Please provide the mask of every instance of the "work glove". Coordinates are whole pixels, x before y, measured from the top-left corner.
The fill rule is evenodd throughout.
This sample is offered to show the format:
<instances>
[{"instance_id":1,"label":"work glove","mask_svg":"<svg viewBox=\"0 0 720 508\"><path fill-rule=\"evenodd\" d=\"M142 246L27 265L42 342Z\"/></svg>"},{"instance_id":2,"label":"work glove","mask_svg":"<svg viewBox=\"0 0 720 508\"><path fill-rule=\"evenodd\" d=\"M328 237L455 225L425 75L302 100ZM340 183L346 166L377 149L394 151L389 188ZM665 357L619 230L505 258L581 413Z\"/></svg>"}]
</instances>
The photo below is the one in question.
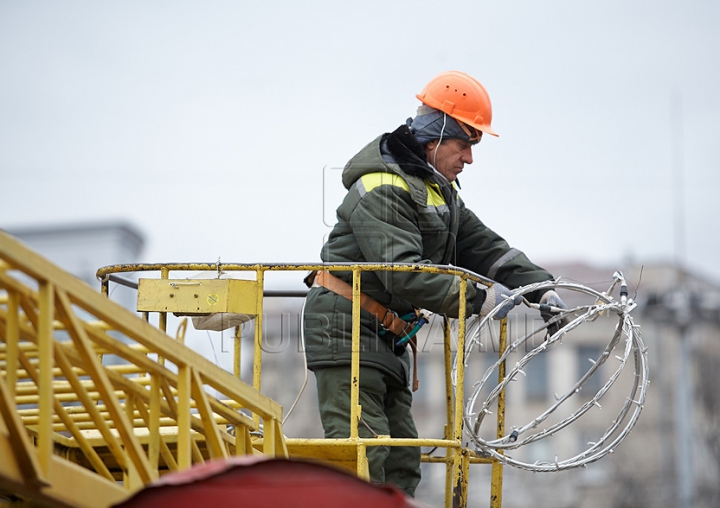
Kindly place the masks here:
<instances>
[{"instance_id":1,"label":"work glove","mask_svg":"<svg viewBox=\"0 0 720 508\"><path fill-rule=\"evenodd\" d=\"M566 305L554 290L549 290L543 294L540 300L540 312L541 316L546 323L558 314L550 311L547 307L553 307L563 309L567 309ZM555 334L558 330L568 324L568 319L565 317L554 322L548 326L548 333L551 335Z\"/></svg>"},{"instance_id":2,"label":"work glove","mask_svg":"<svg viewBox=\"0 0 720 508\"><path fill-rule=\"evenodd\" d=\"M497 305L504 301L506 302L493 317L495 319L503 319L514 307L522 302L522 297L519 295L513 297L510 289L499 283L494 283L491 287L477 286L478 295L475 299L481 298L484 292L484 299L479 307L473 306L476 313L483 317L487 316Z\"/></svg>"}]
</instances>

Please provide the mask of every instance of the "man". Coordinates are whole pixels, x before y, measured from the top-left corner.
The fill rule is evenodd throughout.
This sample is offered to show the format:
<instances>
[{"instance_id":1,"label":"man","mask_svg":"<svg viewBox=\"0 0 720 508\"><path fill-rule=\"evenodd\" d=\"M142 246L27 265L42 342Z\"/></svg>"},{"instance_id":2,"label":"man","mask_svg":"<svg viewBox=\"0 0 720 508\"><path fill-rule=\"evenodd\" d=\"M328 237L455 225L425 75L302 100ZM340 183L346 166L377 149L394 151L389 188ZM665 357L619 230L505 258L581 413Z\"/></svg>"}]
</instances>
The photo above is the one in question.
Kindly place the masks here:
<instances>
[{"instance_id":1,"label":"man","mask_svg":"<svg viewBox=\"0 0 720 508\"><path fill-rule=\"evenodd\" d=\"M472 149L486 134L498 136L491 128L492 108L485 88L475 79L456 70L440 74L431 80L417 97L422 103L414 119L369 143L345 166L342 177L348 193L337 211L338 221L320 255L325 263L352 262L437 264L461 266L498 282L489 288L467 284L467 314L485 315L511 293L509 289L553 278L549 272L531 263L526 256L484 225L458 196L457 176L473 159ZM361 290L366 295L361 312L360 403L362 407L361 438L376 435L410 438L418 437L411 414L412 393L409 388L409 354L400 339L410 330L417 308L457 318L459 301L459 278L440 274L380 271L362 273ZM316 375L321 418L327 439L349 437L352 304L347 284L352 284L351 272L319 272L307 297L304 323L308 366ZM393 483L412 496L420 480L420 447L367 447L371 481ZM553 290L542 295L530 294L529 299L559 307L565 306ZM520 298L508 299L495 318L503 318Z\"/></svg>"}]
</instances>

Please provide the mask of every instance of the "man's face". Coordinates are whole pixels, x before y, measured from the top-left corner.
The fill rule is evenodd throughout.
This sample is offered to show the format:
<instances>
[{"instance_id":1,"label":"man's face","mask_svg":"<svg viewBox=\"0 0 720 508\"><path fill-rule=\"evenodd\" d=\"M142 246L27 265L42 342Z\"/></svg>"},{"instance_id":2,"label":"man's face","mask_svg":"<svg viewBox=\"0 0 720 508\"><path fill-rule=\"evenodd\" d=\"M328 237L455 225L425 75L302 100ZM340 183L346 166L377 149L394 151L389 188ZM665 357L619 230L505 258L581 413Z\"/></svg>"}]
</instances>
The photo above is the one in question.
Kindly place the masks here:
<instances>
[{"instance_id":1,"label":"man's face","mask_svg":"<svg viewBox=\"0 0 720 508\"><path fill-rule=\"evenodd\" d=\"M472 144L468 142L454 138L444 140L439 145L437 141L432 141L425 145L426 154L428 160L449 182L453 182L462 171L465 164L472 164L473 160L472 153Z\"/></svg>"}]
</instances>

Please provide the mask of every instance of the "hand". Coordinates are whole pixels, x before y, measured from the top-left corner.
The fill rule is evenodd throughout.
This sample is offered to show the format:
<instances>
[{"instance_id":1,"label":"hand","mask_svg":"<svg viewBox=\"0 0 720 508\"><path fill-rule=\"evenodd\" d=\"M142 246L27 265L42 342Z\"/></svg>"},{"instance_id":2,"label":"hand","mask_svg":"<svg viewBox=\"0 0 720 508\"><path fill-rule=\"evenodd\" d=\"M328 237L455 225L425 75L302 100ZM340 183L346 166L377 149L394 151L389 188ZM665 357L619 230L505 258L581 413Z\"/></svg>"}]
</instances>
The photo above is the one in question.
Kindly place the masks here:
<instances>
[{"instance_id":1,"label":"hand","mask_svg":"<svg viewBox=\"0 0 720 508\"><path fill-rule=\"evenodd\" d=\"M552 311L547 307L553 307L561 309L567 309L566 305L554 290L549 290L543 294L540 300L540 310L541 316L547 324L553 317L558 315L556 311ZM568 319L564 317L556 321L555 321L548 326L548 333L553 336L557 331L568 324Z\"/></svg>"},{"instance_id":2,"label":"hand","mask_svg":"<svg viewBox=\"0 0 720 508\"><path fill-rule=\"evenodd\" d=\"M480 309L479 315L483 317L487 316L496 306L505 301L503 305L493 317L495 319L504 319L514 307L522 302L522 297L519 295L513 296L512 291L505 286L499 283L494 283L493 285L484 289L486 294L485 299Z\"/></svg>"}]
</instances>

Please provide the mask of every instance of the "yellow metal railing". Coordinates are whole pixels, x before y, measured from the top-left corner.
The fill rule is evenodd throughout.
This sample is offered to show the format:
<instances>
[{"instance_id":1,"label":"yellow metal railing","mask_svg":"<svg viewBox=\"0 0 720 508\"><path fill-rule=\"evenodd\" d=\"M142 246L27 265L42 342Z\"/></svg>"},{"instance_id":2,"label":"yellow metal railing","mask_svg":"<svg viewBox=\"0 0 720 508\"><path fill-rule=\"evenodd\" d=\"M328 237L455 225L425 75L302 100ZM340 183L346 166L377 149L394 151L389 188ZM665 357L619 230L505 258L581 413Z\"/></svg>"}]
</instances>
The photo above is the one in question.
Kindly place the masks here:
<instances>
[{"instance_id":1,"label":"yellow metal railing","mask_svg":"<svg viewBox=\"0 0 720 508\"><path fill-rule=\"evenodd\" d=\"M235 454L263 453L272 456L287 456L287 448L281 428L282 410L280 405L128 311L0 231L0 494L16 496L28 503L46 506L96 507L113 505L166 471L188 468L194 463ZM265 438L261 447L251 441L251 433L259 430L261 419Z\"/></svg>"},{"instance_id":2,"label":"yellow metal railing","mask_svg":"<svg viewBox=\"0 0 720 508\"><path fill-rule=\"evenodd\" d=\"M103 290L107 295L109 282L114 274L136 272L160 272L160 278L170 281L170 272L199 272L204 271L228 274L235 272L254 272L257 291L255 309L257 322L254 329L253 388L261 391L262 363L263 289L266 272L327 270L332 271L351 271L353 275L352 339L350 436L346 439L318 439L286 438L289 455L312 456L336 462L353 462L358 477L367 478L366 448L370 446L413 446L446 449L445 457L422 455L423 462L442 463L446 465L445 506L466 506L469 481L469 467L471 463L492 464L490 507L499 508L502 502L502 462L481 456L463 446L463 406L464 402L466 293L468 280L488 285L492 282L468 271L454 267L429 265L369 264L240 264L224 263L220 266L216 264L142 264L109 266L98 270L97 275L103 282ZM360 347L360 275L362 271L377 271L381 270L424 273L440 273L460 277L457 352L454 368L456 372L454 390L451 375L453 369L452 344L449 321L445 319L444 348L446 423L442 439L403 439L383 437L361 438L358 433L361 411L359 403ZM498 402L497 438L503 437L505 404L504 395ZM502 320L500 330L500 355L506 347L507 320ZM238 376L240 360L239 340L235 343L234 371ZM160 312L160 327L166 327L166 313ZM499 382L503 381L504 369L500 369ZM264 440L269 438L266 429Z\"/></svg>"}]
</instances>

